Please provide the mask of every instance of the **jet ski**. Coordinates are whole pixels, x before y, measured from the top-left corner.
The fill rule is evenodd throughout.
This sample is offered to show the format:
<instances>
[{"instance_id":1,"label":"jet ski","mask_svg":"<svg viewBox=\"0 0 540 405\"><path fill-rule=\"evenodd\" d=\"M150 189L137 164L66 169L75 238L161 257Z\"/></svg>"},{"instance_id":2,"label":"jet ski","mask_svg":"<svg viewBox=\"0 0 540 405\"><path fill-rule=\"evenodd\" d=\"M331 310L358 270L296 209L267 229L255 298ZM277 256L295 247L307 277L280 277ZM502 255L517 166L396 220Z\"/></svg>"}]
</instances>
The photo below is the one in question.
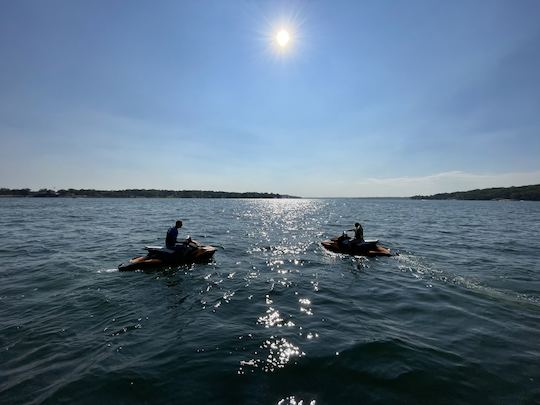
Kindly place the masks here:
<instances>
[{"instance_id":1,"label":"jet ski","mask_svg":"<svg viewBox=\"0 0 540 405\"><path fill-rule=\"evenodd\" d=\"M361 241L357 239L352 239L345 235L322 241L321 243L324 248L335 253L349 254L355 256L365 256L369 257L378 256L392 256L393 254L389 249L379 244L379 240L367 240Z\"/></svg>"},{"instance_id":2,"label":"jet ski","mask_svg":"<svg viewBox=\"0 0 540 405\"><path fill-rule=\"evenodd\" d=\"M169 249L165 247L157 246L146 246L145 248L148 252L146 256L136 257L131 259L127 262L121 264L117 267L121 271L127 271L175 265L206 262L210 260L217 249L213 246L203 245L199 242L194 240L190 240L177 245L175 249Z\"/></svg>"}]
</instances>

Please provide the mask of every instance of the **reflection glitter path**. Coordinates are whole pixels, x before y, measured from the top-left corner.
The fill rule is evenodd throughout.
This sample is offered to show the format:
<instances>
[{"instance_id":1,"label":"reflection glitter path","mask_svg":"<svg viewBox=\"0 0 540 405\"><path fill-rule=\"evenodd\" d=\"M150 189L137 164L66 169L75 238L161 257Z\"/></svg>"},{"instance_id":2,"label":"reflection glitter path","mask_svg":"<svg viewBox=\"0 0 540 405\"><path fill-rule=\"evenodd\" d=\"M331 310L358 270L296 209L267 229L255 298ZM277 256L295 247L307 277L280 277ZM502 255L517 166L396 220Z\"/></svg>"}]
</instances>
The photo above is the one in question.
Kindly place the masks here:
<instances>
[{"instance_id":1,"label":"reflection glitter path","mask_svg":"<svg viewBox=\"0 0 540 405\"><path fill-rule=\"evenodd\" d=\"M296 399L296 397L294 396L290 396L282 399L277 402L277 405L316 405L316 401L314 400L309 401L305 401L301 399Z\"/></svg>"},{"instance_id":2,"label":"reflection glitter path","mask_svg":"<svg viewBox=\"0 0 540 405\"><path fill-rule=\"evenodd\" d=\"M232 315L241 318L244 325L241 329L252 332L237 335L237 340L229 350L229 354L238 353L238 374L258 371L270 373L294 363L306 353L302 348L305 342L317 339L320 334L309 325L314 313L311 294L317 293L319 284L318 275L308 257L313 257L313 251L317 251L320 228L316 218L320 217L321 202L298 200L286 200L266 201L252 200L244 202L231 216L230 229L223 230L230 240L224 240L224 251L238 247L236 224L241 220L247 243L244 252L237 252L232 268L228 265L226 273L221 270L220 256L216 256L216 261L210 264L201 279L202 283L199 288L199 303L202 310L208 311L227 325L231 316L229 306L249 308L248 313L253 314L258 312L258 316L245 319L240 311ZM196 349L198 353L203 353L211 348L200 346ZM251 227L245 228L247 222Z\"/></svg>"},{"instance_id":3,"label":"reflection glitter path","mask_svg":"<svg viewBox=\"0 0 540 405\"><path fill-rule=\"evenodd\" d=\"M250 245L247 250L253 265L247 276L247 282L256 281L260 285L261 280L269 287L263 298L265 310L256 320L256 324L263 328L257 335L260 340L257 347L251 353L249 359L240 360L239 374L258 369L264 372L274 372L306 354L301 348L303 340L318 338L318 333L304 331L303 317L313 315L310 299L306 298L306 286L313 292L313 280L305 281L306 264L311 264L306 259L310 248L315 249L314 240L319 224L313 219L319 217L318 212L320 205L312 201L296 200L280 200L272 203L256 201L251 202L251 207L243 214L256 222L256 227L249 230Z\"/></svg>"}]
</instances>

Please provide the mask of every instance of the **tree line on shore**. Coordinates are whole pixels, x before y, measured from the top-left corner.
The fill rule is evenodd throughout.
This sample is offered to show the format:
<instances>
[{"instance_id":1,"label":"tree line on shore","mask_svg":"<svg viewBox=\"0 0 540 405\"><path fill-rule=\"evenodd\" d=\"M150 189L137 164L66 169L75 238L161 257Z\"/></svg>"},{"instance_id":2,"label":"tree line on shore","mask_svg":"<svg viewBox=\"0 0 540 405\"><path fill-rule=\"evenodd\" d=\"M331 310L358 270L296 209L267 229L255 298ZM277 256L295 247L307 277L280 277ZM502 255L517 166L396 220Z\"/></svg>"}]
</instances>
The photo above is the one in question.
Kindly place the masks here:
<instances>
[{"instance_id":1,"label":"tree line on shore","mask_svg":"<svg viewBox=\"0 0 540 405\"><path fill-rule=\"evenodd\" d=\"M530 185L526 186L499 188L477 189L468 191L447 193L441 193L428 196L419 195L410 197L414 199L439 200L451 199L460 200L519 200L540 201L540 185Z\"/></svg>"},{"instance_id":2,"label":"tree line on shore","mask_svg":"<svg viewBox=\"0 0 540 405\"><path fill-rule=\"evenodd\" d=\"M36 191L30 190L29 188L17 189L0 188L0 197L75 197L98 198L197 198L288 198L300 198L294 196L271 193L245 192L203 191L204 190L177 190L136 189L116 190L73 189L67 189L53 190L44 188Z\"/></svg>"}]
</instances>

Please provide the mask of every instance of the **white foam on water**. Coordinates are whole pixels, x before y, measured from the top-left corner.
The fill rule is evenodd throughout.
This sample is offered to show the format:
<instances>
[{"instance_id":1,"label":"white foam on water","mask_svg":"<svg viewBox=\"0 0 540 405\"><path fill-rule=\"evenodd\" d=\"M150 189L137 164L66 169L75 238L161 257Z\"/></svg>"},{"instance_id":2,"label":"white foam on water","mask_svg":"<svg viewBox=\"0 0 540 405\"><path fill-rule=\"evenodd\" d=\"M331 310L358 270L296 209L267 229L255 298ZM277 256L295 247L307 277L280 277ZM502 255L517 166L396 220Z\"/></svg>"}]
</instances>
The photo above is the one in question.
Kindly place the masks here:
<instances>
[{"instance_id":1,"label":"white foam on water","mask_svg":"<svg viewBox=\"0 0 540 405\"><path fill-rule=\"evenodd\" d=\"M503 290L483 285L477 281L455 274L437 269L423 262L422 258L416 256L411 254L402 254L396 257L399 263L398 268L404 272L410 272L413 277L425 280L431 280L454 285L465 288L492 298L518 303L533 304L531 305L540 306L540 297L528 295L507 290Z\"/></svg>"},{"instance_id":2,"label":"white foam on water","mask_svg":"<svg viewBox=\"0 0 540 405\"><path fill-rule=\"evenodd\" d=\"M97 273L111 273L120 271L116 268L111 268L113 269L103 269L97 270Z\"/></svg>"}]
</instances>

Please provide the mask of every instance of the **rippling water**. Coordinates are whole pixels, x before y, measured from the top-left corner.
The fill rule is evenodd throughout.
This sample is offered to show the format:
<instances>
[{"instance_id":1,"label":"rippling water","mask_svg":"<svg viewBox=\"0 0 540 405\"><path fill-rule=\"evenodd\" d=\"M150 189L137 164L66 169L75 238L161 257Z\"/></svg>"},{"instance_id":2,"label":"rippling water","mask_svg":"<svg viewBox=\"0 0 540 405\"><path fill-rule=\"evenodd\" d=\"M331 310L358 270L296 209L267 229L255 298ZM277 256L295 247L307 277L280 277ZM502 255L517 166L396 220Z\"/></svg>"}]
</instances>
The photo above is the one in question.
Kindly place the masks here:
<instances>
[{"instance_id":1,"label":"rippling water","mask_svg":"<svg viewBox=\"0 0 540 405\"><path fill-rule=\"evenodd\" d=\"M41 199L1 199L0 208L0 403L191 403L271 404L394 403L540 403L540 204L532 202L477 202L347 199L327 200ZM143 245L162 243L167 228L178 218L185 220L181 232L219 248L212 263L144 272L120 273L115 269L120 262L143 253ZM388 258L354 258L325 252L318 242L350 228L358 219L364 226L366 237L375 237L401 255Z\"/></svg>"}]
</instances>

